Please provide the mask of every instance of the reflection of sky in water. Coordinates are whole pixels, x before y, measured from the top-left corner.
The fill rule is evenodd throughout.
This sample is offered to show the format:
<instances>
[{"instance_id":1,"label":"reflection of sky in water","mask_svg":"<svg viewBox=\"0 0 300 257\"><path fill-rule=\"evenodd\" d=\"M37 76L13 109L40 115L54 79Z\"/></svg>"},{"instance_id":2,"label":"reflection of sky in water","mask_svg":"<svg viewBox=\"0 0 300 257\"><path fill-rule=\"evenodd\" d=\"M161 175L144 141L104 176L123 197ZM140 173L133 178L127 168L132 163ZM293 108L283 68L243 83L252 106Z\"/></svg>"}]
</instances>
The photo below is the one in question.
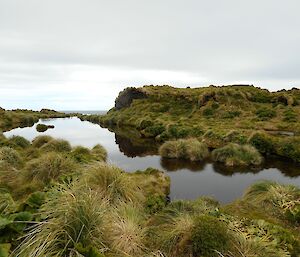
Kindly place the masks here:
<instances>
[{"instance_id":1,"label":"reflection of sky in water","mask_svg":"<svg viewBox=\"0 0 300 257\"><path fill-rule=\"evenodd\" d=\"M264 179L268 179L284 183L294 184L300 186L300 176L291 178L281 173L278 169L274 168L265 169L255 174L251 173L235 173L230 176L226 176L219 173L215 172L212 164L208 163L200 171L191 171L185 167L174 171L167 172L171 179L171 198L181 198L192 199L202 195L206 195L213 196L217 199L223 202L227 202L241 196L246 187L258 180ZM118 146L115 142L115 134L103 128L98 125L90 123L86 121L81 122L78 118L69 118L67 119L59 119L45 120L38 122L50 125L54 125L55 129L50 129L42 133L37 132L35 128L36 126L24 128L18 128L4 133L5 136L9 137L13 135L19 135L31 140L39 135L49 135L58 138L62 138L68 140L73 146L78 145L82 145L87 147L91 147L99 143L103 145L108 152L108 161L118 166L127 171L134 171L140 169L142 170L151 167L167 171L161 164L160 156L133 157L133 158L125 156L120 150Z\"/></svg>"}]
</instances>

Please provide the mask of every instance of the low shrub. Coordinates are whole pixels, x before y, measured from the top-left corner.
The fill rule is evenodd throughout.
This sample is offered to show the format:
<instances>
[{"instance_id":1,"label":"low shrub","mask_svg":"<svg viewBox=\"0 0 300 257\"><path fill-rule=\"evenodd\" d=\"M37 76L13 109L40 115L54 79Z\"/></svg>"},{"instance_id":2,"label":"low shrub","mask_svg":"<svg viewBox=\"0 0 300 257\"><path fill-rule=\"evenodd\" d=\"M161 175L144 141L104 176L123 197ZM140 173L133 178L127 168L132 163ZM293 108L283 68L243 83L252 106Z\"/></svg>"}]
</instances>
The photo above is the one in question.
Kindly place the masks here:
<instances>
[{"instance_id":1,"label":"low shrub","mask_svg":"<svg viewBox=\"0 0 300 257\"><path fill-rule=\"evenodd\" d=\"M33 147L39 148L43 146L52 140L54 139L50 136L44 135L40 136L39 136L35 138L32 142Z\"/></svg>"},{"instance_id":2,"label":"low shrub","mask_svg":"<svg viewBox=\"0 0 300 257\"><path fill-rule=\"evenodd\" d=\"M44 124L37 124L36 129L38 132L44 132L48 130L48 126Z\"/></svg>"},{"instance_id":3,"label":"low shrub","mask_svg":"<svg viewBox=\"0 0 300 257\"><path fill-rule=\"evenodd\" d=\"M276 115L276 111L272 109L266 108L261 108L259 109L255 112L255 113L257 117L261 120L268 120L275 117Z\"/></svg>"},{"instance_id":4,"label":"low shrub","mask_svg":"<svg viewBox=\"0 0 300 257\"><path fill-rule=\"evenodd\" d=\"M216 218L211 216L206 215L202 215L197 217L193 226L191 238L193 250L193 256L198 257L198 256L205 257L216 257L221 256L217 253L224 253L228 250L229 246L229 236L226 225L224 224Z\"/></svg>"},{"instance_id":5,"label":"low shrub","mask_svg":"<svg viewBox=\"0 0 300 257\"><path fill-rule=\"evenodd\" d=\"M147 127L144 131L143 129L143 135L146 137L155 137L159 135L165 131L165 127L163 125L159 124L160 125L155 125Z\"/></svg>"},{"instance_id":6,"label":"low shrub","mask_svg":"<svg viewBox=\"0 0 300 257\"><path fill-rule=\"evenodd\" d=\"M268 135L266 133L256 132L251 135L248 140L248 143L256 148L260 153L268 155L273 153L275 152L274 145L272 138Z\"/></svg>"},{"instance_id":7,"label":"low shrub","mask_svg":"<svg viewBox=\"0 0 300 257\"><path fill-rule=\"evenodd\" d=\"M215 114L216 110L215 109L210 107L206 107L203 111L203 113L202 111L203 116L208 117L208 118L213 116Z\"/></svg>"},{"instance_id":8,"label":"low shrub","mask_svg":"<svg viewBox=\"0 0 300 257\"><path fill-rule=\"evenodd\" d=\"M146 209L147 213L152 214L157 213L157 212L162 210L166 205L167 201L166 197L162 195L149 195L146 200Z\"/></svg>"},{"instance_id":9,"label":"low shrub","mask_svg":"<svg viewBox=\"0 0 300 257\"><path fill-rule=\"evenodd\" d=\"M300 141L293 138L288 138L279 140L276 143L276 154L283 157L290 159L296 162L300 162Z\"/></svg>"},{"instance_id":10,"label":"low shrub","mask_svg":"<svg viewBox=\"0 0 300 257\"><path fill-rule=\"evenodd\" d=\"M20 166L22 163L22 159L19 153L15 150L9 147L1 147L0 150L0 163L7 164L11 166L16 168Z\"/></svg>"},{"instance_id":11,"label":"low shrub","mask_svg":"<svg viewBox=\"0 0 300 257\"><path fill-rule=\"evenodd\" d=\"M169 138L175 138L175 139L187 137L190 133L190 129L182 126L175 125L171 125L170 127L169 125L167 132L169 136Z\"/></svg>"},{"instance_id":12,"label":"low shrub","mask_svg":"<svg viewBox=\"0 0 300 257\"><path fill-rule=\"evenodd\" d=\"M200 142L196 139L179 139L181 140L172 141L168 141L163 144L159 149L159 153L162 157L166 158L187 159L193 161L201 161L208 157L209 153L207 146L203 143Z\"/></svg>"},{"instance_id":13,"label":"low shrub","mask_svg":"<svg viewBox=\"0 0 300 257\"><path fill-rule=\"evenodd\" d=\"M221 162L225 164L227 166L240 166L259 165L262 163L263 159L258 151L253 147L249 145L240 145L232 143L218 149L216 149L212 152L212 156L215 161Z\"/></svg>"},{"instance_id":14,"label":"low shrub","mask_svg":"<svg viewBox=\"0 0 300 257\"><path fill-rule=\"evenodd\" d=\"M68 141L61 139L52 139L52 140L45 144L41 147L40 148L41 150L49 152L53 151L54 152L70 152L72 149L70 143Z\"/></svg>"},{"instance_id":15,"label":"low shrub","mask_svg":"<svg viewBox=\"0 0 300 257\"><path fill-rule=\"evenodd\" d=\"M225 112L222 116L222 118L227 119L232 119L236 117L239 117L241 113L240 111L229 111Z\"/></svg>"},{"instance_id":16,"label":"low shrub","mask_svg":"<svg viewBox=\"0 0 300 257\"><path fill-rule=\"evenodd\" d=\"M42 155L42 156L27 163L25 170L25 176L27 180L35 180L43 182L44 184L48 184L52 180L57 180L61 176L65 174L69 174L75 171L75 165L73 161L65 157L60 154L54 153L47 153Z\"/></svg>"},{"instance_id":17,"label":"low shrub","mask_svg":"<svg viewBox=\"0 0 300 257\"><path fill-rule=\"evenodd\" d=\"M283 114L284 118L283 116L283 121L290 122L297 122L297 113L292 109L287 109L289 110L285 110Z\"/></svg>"},{"instance_id":18,"label":"low shrub","mask_svg":"<svg viewBox=\"0 0 300 257\"><path fill-rule=\"evenodd\" d=\"M138 129L142 130L148 127L153 126L153 122L151 120L147 119L143 119L142 121L141 119L140 125L139 123Z\"/></svg>"}]
</instances>

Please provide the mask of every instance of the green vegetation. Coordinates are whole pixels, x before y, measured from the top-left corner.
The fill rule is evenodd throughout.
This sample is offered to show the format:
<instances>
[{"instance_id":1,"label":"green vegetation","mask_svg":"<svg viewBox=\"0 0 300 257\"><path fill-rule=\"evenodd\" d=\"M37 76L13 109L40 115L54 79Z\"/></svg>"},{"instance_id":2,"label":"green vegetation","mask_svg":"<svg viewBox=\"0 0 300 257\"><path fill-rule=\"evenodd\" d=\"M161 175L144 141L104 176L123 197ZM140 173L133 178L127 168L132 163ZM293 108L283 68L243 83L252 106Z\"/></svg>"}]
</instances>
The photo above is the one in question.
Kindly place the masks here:
<instances>
[{"instance_id":1,"label":"green vegetation","mask_svg":"<svg viewBox=\"0 0 300 257\"><path fill-rule=\"evenodd\" d=\"M193 161L201 161L208 157L209 153L207 146L203 143L200 142L196 139L178 139L180 140L172 141L168 141L166 142L160 147L159 152L162 157L166 158L187 159Z\"/></svg>"},{"instance_id":2,"label":"green vegetation","mask_svg":"<svg viewBox=\"0 0 300 257\"><path fill-rule=\"evenodd\" d=\"M70 149L65 142L41 135L28 144L25 139L18 138L4 139L6 145L1 147L1 163L5 163L0 170L0 256L40 257L44 256L125 257L173 257L201 257L223 256L234 257L255 256L259 257L272 256L288 256L297 257L300 249L299 225L300 221L300 191L298 187L278 184L264 181L251 186L242 198L230 204L222 206L214 199L202 197L193 201L166 201L170 191L170 179L163 172L150 168L146 170L127 173L116 167L105 163L106 152L100 144L91 149L78 146ZM195 148L203 144L194 139L184 140L190 145L195 144Z\"/></svg>"},{"instance_id":3,"label":"green vegetation","mask_svg":"<svg viewBox=\"0 0 300 257\"><path fill-rule=\"evenodd\" d=\"M194 256L199 256L208 257L219 256L218 252L225 252L229 249L228 243L229 245L229 234L228 229L225 224L218 219L218 218L207 215L203 215L196 218L194 222L194 226L191 233L191 239L193 243L193 252Z\"/></svg>"},{"instance_id":4,"label":"green vegetation","mask_svg":"<svg viewBox=\"0 0 300 257\"><path fill-rule=\"evenodd\" d=\"M243 197L223 206L210 197L201 197L195 200L169 200L170 188L170 179L165 173L152 168L146 170L128 173L119 168L106 163L107 151L99 144L91 149L80 146L72 147L67 141L46 136L39 136L31 142L19 136L6 138L0 133L0 256L29 257L59 256L66 257L201 257L298 257L300 252L300 188L268 181L260 181L248 188ZM258 88L241 86L175 89L167 86L159 87L148 86L141 89L130 88L120 94L114 109L104 116L91 115L79 117L118 130L127 126L133 137L152 138L151 144L157 149L153 142L163 143L158 151L163 157L201 161L209 156L208 148L212 148L213 160L232 166L259 165L263 160L262 155L274 155L300 162L299 109L300 92L296 89L272 93ZM50 110L38 112L24 111L6 111L1 108L0 126L3 130L21 125L23 119L35 122L44 115L49 117L57 114ZM123 140L121 132L115 140Z\"/></svg>"},{"instance_id":5,"label":"green vegetation","mask_svg":"<svg viewBox=\"0 0 300 257\"><path fill-rule=\"evenodd\" d=\"M221 148L217 149L216 149L212 152L212 156L215 161L224 163L227 166L240 166L259 165L262 163L263 159L259 152L253 146L247 145L240 145L232 143L231 143Z\"/></svg>"},{"instance_id":6,"label":"green vegetation","mask_svg":"<svg viewBox=\"0 0 300 257\"><path fill-rule=\"evenodd\" d=\"M136 129L141 137L155 139L158 143L183 138L196 138L201 142L205 142L209 148L219 148L231 143L245 144L248 142L255 147L267 147L266 149L257 148L264 155L276 155L296 162L300 161L299 154L300 134L300 123L296 121L300 120L300 90L296 89L273 92L252 86L224 86L220 87L212 86L200 88L177 88L166 86L145 86L137 89L129 88L123 91L116 100L117 108L112 108L106 115L100 116L95 115L91 116L81 115L81 119L97 123L116 131L127 127ZM259 136L253 136L253 131L258 132Z\"/></svg>"},{"instance_id":7,"label":"green vegetation","mask_svg":"<svg viewBox=\"0 0 300 257\"><path fill-rule=\"evenodd\" d=\"M43 109L40 111L36 111L20 109L12 110L5 110L0 107L0 130L5 131L11 130L11 129L19 127L25 127L32 126L41 119L54 118L59 118L70 117L70 115L68 114L57 112L53 110Z\"/></svg>"},{"instance_id":8,"label":"green vegetation","mask_svg":"<svg viewBox=\"0 0 300 257\"><path fill-rule=\"evenodd\" d=\"M36 129L38 132L44 132L48 130L49 126L44 124L37 124Z\"/></svg>"}]
</instances>

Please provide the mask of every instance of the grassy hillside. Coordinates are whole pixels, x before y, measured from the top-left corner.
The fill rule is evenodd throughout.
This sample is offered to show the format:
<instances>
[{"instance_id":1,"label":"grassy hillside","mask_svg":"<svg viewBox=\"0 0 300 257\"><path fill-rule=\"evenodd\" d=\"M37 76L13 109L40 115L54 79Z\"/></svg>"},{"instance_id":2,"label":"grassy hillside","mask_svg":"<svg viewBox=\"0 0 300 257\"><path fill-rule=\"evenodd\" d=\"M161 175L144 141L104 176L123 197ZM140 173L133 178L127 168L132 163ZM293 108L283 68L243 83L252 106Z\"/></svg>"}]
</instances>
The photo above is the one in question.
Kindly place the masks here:
<instances>
[{"instance_id":1,"label":"grassy hillside","mask_svg":"<svg viewBox=\"0 0 300 257\"><path fill-rule=\"evenodd\" d=\"M167 197L170 189L170 179L162 172L150 168L145 171L137 171L133 173L125 173L120 169L106 163L106 152L100 144L90 149L79 146L73 149L67 141L55 139L48 136L40 136L30 142L20 136L0 139L0 256L41 257L47 256L78 257L194 257L249 257L297 257L300 251L300 189L293 186L286 186L266 181L260 182L248 188L243 197L230 204L223 206L213 199L203 196L193 201L174 200L170 202Z\"/></svg>"},{"instance_id":2,"label":"grassy hillside","mask_svg":"<svg viewBox=\"0 0 300 257\"><path fill-rule=\"evenodd\" d=\"M175 88L168 86L145 86L137 89L131 88L125 89L116 100L116 107L111 109L105 116L82 116L81 118L95 122L107 127L131 127L139 131L141 136L147 138L153 138L159 142L182 138L194 137L204 142L211 148L217 148L225 146L229 142L241 144L249 143L256 147L262 154L272 154L288 158L300 163L300 90L296 89L273 92L251 86L244 86L228 86L218 87L212 86L201 88Z\"/></svg>"},{"instance_id":3,"label":"grassy hillside","mask_svg":"<svg viewBox=\"0 0 300 257\"><path fill-rule=\"evenodd\" d=\"M0 106L0 131L5 131L10 130L14 128L21 127L33 126L33 124L37 122L41 118L53 118L68 117L69 115L51 110L45 109L40 110L42 111L36 111L19 109L13 110L8 110L2 109Z\"/></svg>"}]
</instances>

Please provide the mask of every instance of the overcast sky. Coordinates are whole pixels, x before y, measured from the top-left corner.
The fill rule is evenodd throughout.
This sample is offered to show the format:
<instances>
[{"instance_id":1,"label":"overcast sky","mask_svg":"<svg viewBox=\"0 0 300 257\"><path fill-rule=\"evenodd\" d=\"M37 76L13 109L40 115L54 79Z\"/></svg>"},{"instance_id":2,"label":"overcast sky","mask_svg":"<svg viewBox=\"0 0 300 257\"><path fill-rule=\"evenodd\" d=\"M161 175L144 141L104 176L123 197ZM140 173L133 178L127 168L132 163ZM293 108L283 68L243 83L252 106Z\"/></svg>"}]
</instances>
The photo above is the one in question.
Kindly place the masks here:
<instances>
[{"instance_id":1,"label":"overcast sky","mask_svg":"<svg viewBox=\"0 0 300 257\"><path fill-rule=\"evenodd\" d=\"M209 0L41 0L0 0L0 106L7 108L25 108L38 109L45 107L61 110L101 110L111 108L119 91L128 86L137 86L147 84L168 84L176 86L202 86L212 84L220 85L238 83L247 83L274 90L300 86L300 0Z\"/></svg>"}]
</instances>

